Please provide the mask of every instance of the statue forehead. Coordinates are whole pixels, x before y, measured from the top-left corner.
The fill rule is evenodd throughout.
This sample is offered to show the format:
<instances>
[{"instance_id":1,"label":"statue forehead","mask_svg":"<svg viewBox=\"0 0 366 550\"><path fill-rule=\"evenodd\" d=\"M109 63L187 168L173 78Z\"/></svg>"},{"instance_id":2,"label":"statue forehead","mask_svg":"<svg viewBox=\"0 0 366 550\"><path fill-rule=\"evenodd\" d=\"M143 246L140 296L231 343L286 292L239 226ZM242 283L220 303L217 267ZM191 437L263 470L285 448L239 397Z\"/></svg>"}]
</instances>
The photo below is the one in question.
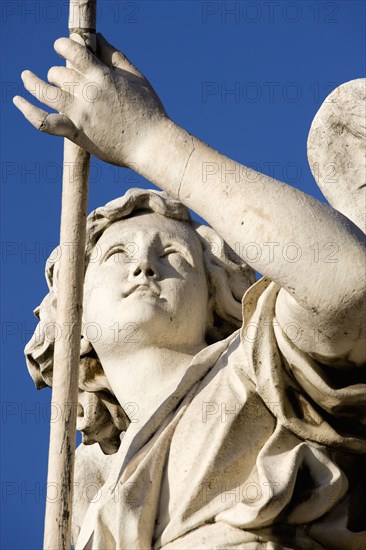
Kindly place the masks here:
<instances>
[{"instance_id":1,"label":"statue forehead","mask_svg":"<svg viewBox=\"0 0 366 550\"><path fill-rule=\"evenodd\" d=\"M116 221L105 230L99 241L101 244L113 241L117 241L126 237L140 234L143 239L145 234L147 238L158 233L165 237L182 240L186 242L191 248L196 249L202 252L202 247L198 236L194 230L188 222L173 219L154 212L147 212L143 211L137 213L133 216L120 220Z\"/></svg>"}]
</instances>

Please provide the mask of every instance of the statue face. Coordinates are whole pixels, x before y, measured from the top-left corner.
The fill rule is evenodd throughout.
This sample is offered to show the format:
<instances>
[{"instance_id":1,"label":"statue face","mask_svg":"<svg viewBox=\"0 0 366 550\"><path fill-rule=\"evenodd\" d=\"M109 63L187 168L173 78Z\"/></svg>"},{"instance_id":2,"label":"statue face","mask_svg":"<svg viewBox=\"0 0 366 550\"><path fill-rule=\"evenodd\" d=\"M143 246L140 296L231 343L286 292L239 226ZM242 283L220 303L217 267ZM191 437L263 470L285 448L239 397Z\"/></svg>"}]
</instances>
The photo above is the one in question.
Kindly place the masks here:
<instances>
[{"instance_id":1,"label":"statue face","mask_svg":"<svg viewBox=\"0 0 366 550\"><path fill-rule=\"evenodd\" d=\"M86 272L84 291L84 334L91 342L103 365L103 358L126 350L127 345L154 345L174 349L188 350L203 344L208 312L208 290L201 244L195 232L188 223L176 221L155 213L143 213L115 223L104 232L97 244L96 250Z\"/></svg>"}]
</instances>

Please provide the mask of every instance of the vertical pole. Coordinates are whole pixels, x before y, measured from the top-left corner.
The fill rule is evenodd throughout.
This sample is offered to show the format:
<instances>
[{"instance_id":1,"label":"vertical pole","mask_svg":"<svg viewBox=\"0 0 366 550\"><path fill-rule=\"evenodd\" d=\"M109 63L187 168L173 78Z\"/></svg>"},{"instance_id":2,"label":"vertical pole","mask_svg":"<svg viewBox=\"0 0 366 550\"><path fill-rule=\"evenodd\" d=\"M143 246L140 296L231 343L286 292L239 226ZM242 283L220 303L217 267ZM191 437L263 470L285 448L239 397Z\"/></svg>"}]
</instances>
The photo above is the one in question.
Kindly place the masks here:
<instances>
[{"instance_id":1,"label":"vertical pole","mask_svg":"<svg viewBox=\"0 0 366 550\"><path fill-rule=\"evenodd\" d=\"M47 494L44 539L44 550L69 550L71 543L71 525L76 434L76 419L78 395L78 375L80 355L80 344L83 290L86 223L90 158L88 153L65 138L64 149L64 158L60 239L61 254L58 279L57 314L57 324L61 337L55 341L52 393L52 410L62 411L57 421L51 422L48 470ZM70 0L69 28L71 37L84 42L86 46L95 50L96 0Z\"/></svg>"}]
</instances>

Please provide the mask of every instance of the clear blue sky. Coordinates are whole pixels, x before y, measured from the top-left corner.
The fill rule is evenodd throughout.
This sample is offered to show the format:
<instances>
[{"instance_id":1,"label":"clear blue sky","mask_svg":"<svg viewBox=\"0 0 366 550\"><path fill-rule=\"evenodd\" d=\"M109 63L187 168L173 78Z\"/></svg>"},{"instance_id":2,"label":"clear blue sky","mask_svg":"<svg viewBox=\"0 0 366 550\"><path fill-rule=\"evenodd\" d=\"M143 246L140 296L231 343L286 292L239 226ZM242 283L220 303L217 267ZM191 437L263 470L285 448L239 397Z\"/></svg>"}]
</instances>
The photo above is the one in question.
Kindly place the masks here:
<instances>
[{"instance_id":1,"label":"clear blue sky","mask_svg":"<svg viewBox=\"0 0 366 550\"><path fill-rule=\"evenodd\" d=\"M152 82L172 118L191 132L232 158L276 177L321 198L307 164L306 142L309 126L321 103L331 90L343 82L365 76L365 3L361 1L244 1L240 2L186 1L141 1L99 0L98 28L113 43L121 48ZM1 475L2 507L1 545L4 550L40 549L42 540L49 429L49 390L36 391L26 369L22 350L37 323L31 312L40 302L46 289L43 272L45 259L58 241L60 211L62 140L36 132L13 106L10 98L22 91L20 73L27 68L45 78L50 66L62 64L51 46L56 38L67 34L67 0L2 0L1 11L2 119L1 123L2 169L1 196L2 250L2 350L1 381L2 415ZM149 186L148 182L130 172L93 160L89 210L122 194L131 186Z\"/></svg>"}]
</instances>

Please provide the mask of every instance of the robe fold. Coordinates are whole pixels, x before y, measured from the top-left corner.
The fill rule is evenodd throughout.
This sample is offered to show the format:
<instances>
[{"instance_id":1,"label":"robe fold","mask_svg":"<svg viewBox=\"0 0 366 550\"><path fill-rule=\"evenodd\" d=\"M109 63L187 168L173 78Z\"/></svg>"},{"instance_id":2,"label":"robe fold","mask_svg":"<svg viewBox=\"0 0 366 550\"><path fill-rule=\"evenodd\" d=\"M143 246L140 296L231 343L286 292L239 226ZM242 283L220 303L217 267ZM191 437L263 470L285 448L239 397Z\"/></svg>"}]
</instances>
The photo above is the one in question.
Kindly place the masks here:
<instances>
[{"instance_id":1,"label":"robe fold","mask_svg":"<svg viewBox=\"0 0 366 550\"><path fill-rule=\"evenodd\" d=\"M362 369L343 360L328 365L298 349L294 337L291 341L276 320L275 307L279 286L262 278L247 291L243 299L243 327L227 339L206 347L195 356L176 389L145 422L132 422L123 436L119 450L115 455L104 456L97 445L80 447L77 452L76 481L80 489L75 491L74 538L76 549L162 550L213 549L299 549L360 550L366 547L366 518L360 515L365 493L360 488L365 475L366 427L366 384L361 381ZM82 489L88 481L93 481L95 488L92 498L86 499Z\"/></svg>"}]
</instances>

